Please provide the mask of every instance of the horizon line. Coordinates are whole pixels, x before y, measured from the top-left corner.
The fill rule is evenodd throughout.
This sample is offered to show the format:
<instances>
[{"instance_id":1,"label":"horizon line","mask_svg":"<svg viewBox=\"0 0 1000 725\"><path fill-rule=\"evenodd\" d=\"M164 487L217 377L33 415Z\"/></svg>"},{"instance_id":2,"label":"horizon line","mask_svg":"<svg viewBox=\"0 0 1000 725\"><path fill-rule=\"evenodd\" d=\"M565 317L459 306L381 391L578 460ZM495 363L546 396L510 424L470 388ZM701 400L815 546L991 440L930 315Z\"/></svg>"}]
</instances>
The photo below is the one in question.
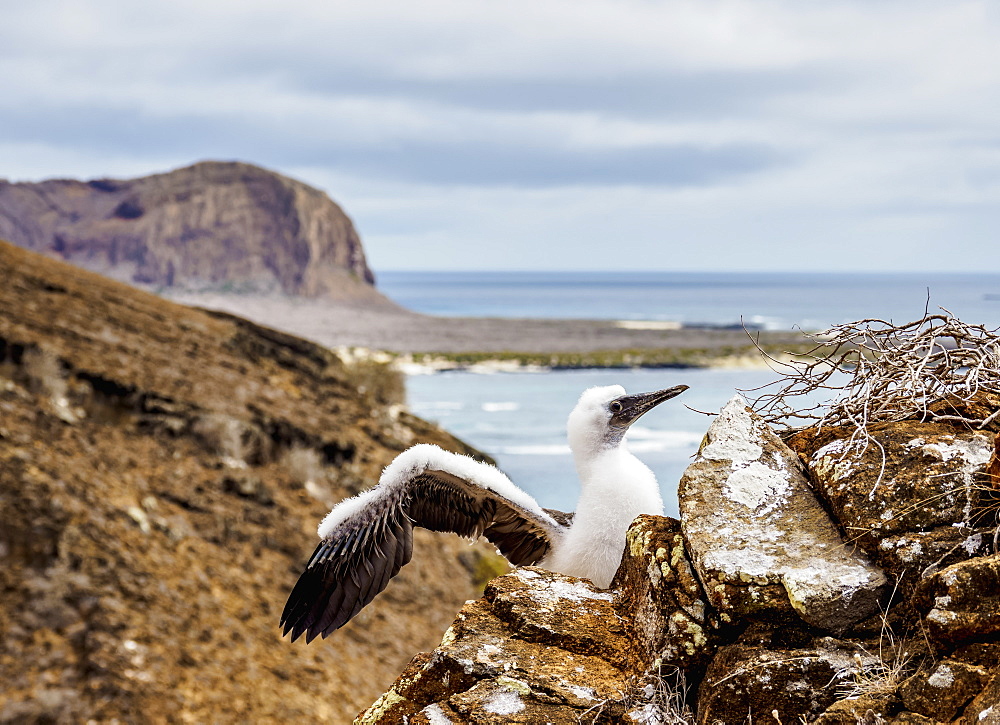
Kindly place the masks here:
<instances>
[{"instance_id":1,"label":"horizon line","mask_svg":"<svg viewBox=\"0 0 1000 725\"><path fill-rule=\"evenodd\" d=\"M526 269L508 268L504 269L488 268L372 268L376 277L381 274L414 273L449 274L478 273L501 274L588 274L611 275L640 274L760 274L793 275L801 274L834 276L839 275L898 276L927 275L942 276L951 275L1000 276L1000 270L974 270L970 269L954 270L831 270L796 269L789 270L743 269L692 268L686 269L596 269L590 268L574 269L538 268Z\"/></svg>"}]
</instances>

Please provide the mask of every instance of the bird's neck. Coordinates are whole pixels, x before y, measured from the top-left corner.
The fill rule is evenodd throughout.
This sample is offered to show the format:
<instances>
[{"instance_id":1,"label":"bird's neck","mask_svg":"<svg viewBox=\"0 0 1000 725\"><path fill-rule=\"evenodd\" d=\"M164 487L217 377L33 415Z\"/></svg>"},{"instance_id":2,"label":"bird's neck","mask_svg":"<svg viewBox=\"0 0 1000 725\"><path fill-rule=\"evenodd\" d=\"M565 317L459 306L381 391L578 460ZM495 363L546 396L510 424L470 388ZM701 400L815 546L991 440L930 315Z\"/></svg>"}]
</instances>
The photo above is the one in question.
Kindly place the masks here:
<instances>
[{"instance_id":1,"label":"bird's neck","mask_svg":"<svg viewBox=\"0 0 1000 725\"><path fill-rule=\"evenodd\" d=\"M582 485L585 489L591 483L601 483L604 477L600 475L600 471L620 469L636 458L625 448L623 442L616 445L603 445L583 450L573 450L574 462Z\"/></svg>"},{"instance_id":2,"label":"bird's neck","mask_svg":"<svg viewBox=\"0 0 1000 725\"><path fill-rule=\"evenodd\" d=\"M581 485L581 491L576 512L577 522L590 521L609 531L621 531L615 536L620 536L635 517L642 513L662 515L663 506L655 474L622 445L593 451L588 455L576 456L576 463Z\"/></svg>"}]
</instances>

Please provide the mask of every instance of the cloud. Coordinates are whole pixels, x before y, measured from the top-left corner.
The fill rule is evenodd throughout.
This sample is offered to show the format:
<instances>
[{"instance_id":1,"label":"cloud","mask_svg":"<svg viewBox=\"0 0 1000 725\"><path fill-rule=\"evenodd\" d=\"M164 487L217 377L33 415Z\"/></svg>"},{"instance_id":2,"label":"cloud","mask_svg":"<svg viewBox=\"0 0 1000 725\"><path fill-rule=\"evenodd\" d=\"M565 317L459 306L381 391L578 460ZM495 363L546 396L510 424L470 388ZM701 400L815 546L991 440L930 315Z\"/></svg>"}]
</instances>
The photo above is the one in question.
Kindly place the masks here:
<instances>
[{"instance_id":1,"label":"cloud","mask_svg":"<svg viewBox=\"0 0 1000 725\"><path fill-rule=\"evenodd\" d=\"M778 155L766 148L750 146L731 146L709 149L686 146L616 149L598 151L490 146L437 143L420 147L389 149L380 154L366 150L352 155L332 153L330 160L351 171L425 183L457 184L510 185L523 187L613 185L618 184L671 186L705 184L721 178L756 171L776 163Z\"/></svg>"},{"instance_id":2,"label":"cloud","mask_svg":"<svg viewBox=\"0 0 1000 725\"><path fill-rule=\"evenodd\" d=\"M467 0L389 1L230 0L129 3L122 0L48 0L9 8L0 27L0 177L18 178L123 175L159 171L209 157L256 162L322 186L356 216L372 257L387 265L477 266L495 263L475 245L519 244L518 265L607 264L806 268L829 264L814 253L818 246L848 250L847 268L938 264L905 255L906 249L948 248L962 254L948 263L976 268L993 242L1000 177L1000 10L987 0L941 4L930 0L808 3L731 0L538 0L495 3ZM415 238L441 254L410 253ZM589 253L567 257L569 245Z\"/></svg>"}]
</instances>

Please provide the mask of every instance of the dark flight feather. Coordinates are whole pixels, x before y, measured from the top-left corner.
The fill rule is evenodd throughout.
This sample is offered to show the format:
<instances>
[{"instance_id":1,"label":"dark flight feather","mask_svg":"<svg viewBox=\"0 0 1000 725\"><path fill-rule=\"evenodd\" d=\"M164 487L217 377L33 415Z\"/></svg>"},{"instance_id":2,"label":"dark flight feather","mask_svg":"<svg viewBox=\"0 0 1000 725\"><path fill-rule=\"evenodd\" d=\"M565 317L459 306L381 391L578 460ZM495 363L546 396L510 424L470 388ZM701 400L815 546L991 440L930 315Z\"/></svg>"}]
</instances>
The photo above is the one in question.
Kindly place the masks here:
<instances>
[{"instance_id":1,"label":"dark flight feather","mask_svg":"<svg viewBox=\"0 0 1000 725\"><path fill-rule=\"evenodd\" d=\"M553 540L564 532L566 514L547 510L545 516L528 510L498 493L446 471L427 468L393 485L378 485L364 507L348 515L316 548L290 594L281 618L283 634L290 634L293 641L304 634L308 643L318 636L325 637L344 625L376 596L411 558L414 525L434 531L454 532L471 540L484 535L514 565L537 564L549 551Z\"/></svg>"}]
</instances>

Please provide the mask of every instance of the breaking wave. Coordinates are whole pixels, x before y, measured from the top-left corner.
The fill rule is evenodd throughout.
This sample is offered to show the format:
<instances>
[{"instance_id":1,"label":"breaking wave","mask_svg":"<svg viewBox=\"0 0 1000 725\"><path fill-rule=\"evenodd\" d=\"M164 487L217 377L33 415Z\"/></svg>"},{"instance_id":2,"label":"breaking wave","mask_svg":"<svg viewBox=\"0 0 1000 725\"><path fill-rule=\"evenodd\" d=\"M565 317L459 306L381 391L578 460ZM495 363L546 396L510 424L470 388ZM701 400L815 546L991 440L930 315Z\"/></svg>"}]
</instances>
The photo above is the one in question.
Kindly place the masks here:
<instances>
[{"instance_id":1,"label":"breaking wave","mask_svg":"<svg viewBox=\"0 0 1000 725\"><path fill-rule=\"evenodd\" d=\"M516 402L483 402L480 408L485 412L508 412L520 410L520 404Z\"/></svg>"}]
</instances>

